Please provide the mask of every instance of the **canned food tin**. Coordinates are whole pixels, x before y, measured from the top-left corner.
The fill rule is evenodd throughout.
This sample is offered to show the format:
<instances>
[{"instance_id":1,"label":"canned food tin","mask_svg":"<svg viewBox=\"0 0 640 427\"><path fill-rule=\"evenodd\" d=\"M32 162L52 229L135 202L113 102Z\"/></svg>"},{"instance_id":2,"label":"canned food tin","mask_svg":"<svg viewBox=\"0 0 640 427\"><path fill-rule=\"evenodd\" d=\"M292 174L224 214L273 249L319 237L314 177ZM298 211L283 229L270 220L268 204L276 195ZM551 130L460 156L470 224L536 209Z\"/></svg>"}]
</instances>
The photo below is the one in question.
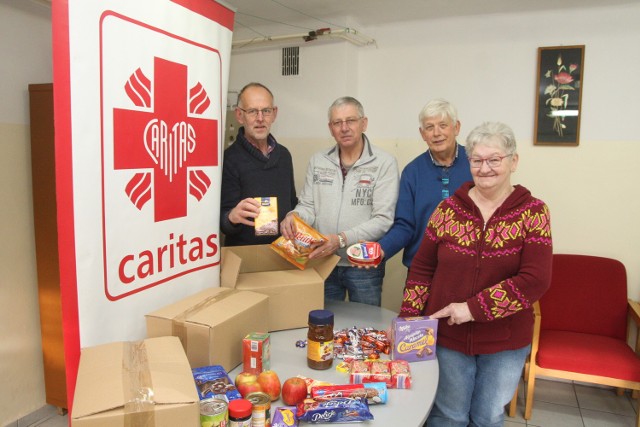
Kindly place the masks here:
<instances>
[{"instance_id":1,"label":"canned food tin","mask_svg":"<svg viewBox=\"0 0 640 427\"><path fill-rule=\"evenodd\" d=\"M247 395L246 399L250 401L253 405L252 416L252 427L271 427L271 422L270 410L271 408L271 398L267 393L261 392L255 392Z\"/></svg>"},{"instance_id":2,"label":"canned food tin","mask_svg":"<svg viewBox=\"0 0 640 427\"><path fill-rule=\"evenodd\" d=\"M221 399L209 398L200 401L200 415L201 427L228 427L228 406L227 402Z\"/></svg>"}]
</instances>

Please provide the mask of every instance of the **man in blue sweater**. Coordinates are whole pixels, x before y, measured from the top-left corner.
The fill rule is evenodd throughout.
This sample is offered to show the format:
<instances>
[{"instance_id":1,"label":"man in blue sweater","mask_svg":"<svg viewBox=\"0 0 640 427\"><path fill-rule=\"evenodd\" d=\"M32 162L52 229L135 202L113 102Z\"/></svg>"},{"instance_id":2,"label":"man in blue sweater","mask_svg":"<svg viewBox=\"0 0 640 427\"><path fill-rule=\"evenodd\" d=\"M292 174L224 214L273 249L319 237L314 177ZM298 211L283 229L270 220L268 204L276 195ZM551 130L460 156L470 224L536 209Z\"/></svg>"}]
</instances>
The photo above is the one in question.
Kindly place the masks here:
<instances>
[{"instance_id":1,"label":"man in blue sweater","mask_svg":"<svg viewBox=\"0 0 640 427\"><path fill-rule=\"evenodd\" d=\"M464 148L455 141L460 129L456 108L446 100L436 99L427 103L419 114L420 134L428 146L428 150L407 164L401 175L400 185L393 226L379 241L385 259L389 259L404 248L403 263L408 269L421 243L428 220L437 205L444 199L452 195L461 184L472 179L468 160Z\"/></svg>"}]
</instances>

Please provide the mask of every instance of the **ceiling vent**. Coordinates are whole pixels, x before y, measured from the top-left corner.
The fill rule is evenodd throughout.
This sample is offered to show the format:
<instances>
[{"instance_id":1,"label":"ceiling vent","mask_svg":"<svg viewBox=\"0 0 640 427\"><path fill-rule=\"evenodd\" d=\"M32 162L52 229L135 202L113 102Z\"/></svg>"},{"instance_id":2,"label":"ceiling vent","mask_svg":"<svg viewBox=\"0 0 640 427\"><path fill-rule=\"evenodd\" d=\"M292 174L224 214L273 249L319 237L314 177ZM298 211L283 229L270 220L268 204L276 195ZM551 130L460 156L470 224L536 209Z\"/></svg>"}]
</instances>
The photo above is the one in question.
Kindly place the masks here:
<instances>
[{"instance_id":1,"label":"ceiling vent","mask_svg":"<svg viewBox=\"0 0 640 427\"><path fill-rule=\"evenodd\" d=\"M299 75L299 47L287 47L282 49L282 76L290 76Z\"/></svg>"}]
</instances>

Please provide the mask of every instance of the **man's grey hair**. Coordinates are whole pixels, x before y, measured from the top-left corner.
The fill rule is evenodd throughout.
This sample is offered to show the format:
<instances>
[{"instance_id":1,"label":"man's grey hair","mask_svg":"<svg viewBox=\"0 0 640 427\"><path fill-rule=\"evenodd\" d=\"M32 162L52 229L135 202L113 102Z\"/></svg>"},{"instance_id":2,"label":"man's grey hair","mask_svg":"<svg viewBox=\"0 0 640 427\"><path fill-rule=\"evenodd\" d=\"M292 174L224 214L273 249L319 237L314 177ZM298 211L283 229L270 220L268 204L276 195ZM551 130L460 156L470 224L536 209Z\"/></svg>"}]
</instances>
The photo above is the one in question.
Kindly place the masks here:
<instances>
[{"instance_id":1,"label":"man's grey hair","mask_svg":"<svg viewBox=\"0 0 640 427\"><path fill-rule=\"evenodd\" d=\"M451 103L444 99L438 98L439 99L434 99L428 102L419 113L419 122L421 129L425 119L434 117L443 118L449 118L454 125L458 122L458 116L456 108Z\"/></svg>"},{"instance_id":2,"label":"man's grey hair","mask_svg":"<svg viewBox=\"0 0 640 427\"><path fill-rule=\"evenodd\" d=\"M361 103L356 99L352 97L348 96L344 96L337 99L332 103L328 110L328 119L331 120L331 116L333 109L340 107L344 105L354 105L358 109L358 113L360 118L365 117L364 113L364 109Z\"/></svg>"}]
</instances>

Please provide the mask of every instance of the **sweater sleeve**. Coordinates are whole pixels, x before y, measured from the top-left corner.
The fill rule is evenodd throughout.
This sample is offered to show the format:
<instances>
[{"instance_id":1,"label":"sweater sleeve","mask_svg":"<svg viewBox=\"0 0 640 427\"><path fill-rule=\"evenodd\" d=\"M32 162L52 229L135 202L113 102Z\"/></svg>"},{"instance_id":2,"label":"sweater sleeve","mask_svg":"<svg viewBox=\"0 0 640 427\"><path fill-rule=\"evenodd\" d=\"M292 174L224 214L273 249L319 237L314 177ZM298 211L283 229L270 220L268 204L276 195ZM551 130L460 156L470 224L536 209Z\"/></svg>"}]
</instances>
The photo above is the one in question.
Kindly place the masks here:
<instances>
[{"instance_id":1,"label":"sweater sleeve","mask_svg":"<svg viewBox=\"0 0 640 427\"><path fill-rule=\"evenodd\" d=\"M401 176L397 203L395 211L394 222L391 228L379 241L380 246L384 252L385 259L391 258L410 243L414 233L423 233L425 230L417 230L417 224L414 216L415 196L415 178L406 167Z\"/></svg>"},{"instance_id":2,"label":"sweater sleeve","mask_svg":"<svg viewBox=\"0 0 640 427\"><path fill-rule=\"evenodd\" d=\"M467 300L468 306L475 321L482 322L487 322L507 317L529 307L543 295L550 285L552 261L552 245L549 210L547 206L535 198L532 206L524 212L522 219L525 236L522 250L520 267L517 274L483 290Z\"/></svg>"},{"instance_id":3,"label":"sweater sleeve","mask_svg":"<svg viewBox=\"0 0 640 427\"><path fill-rule=\"evenodd\" d=\"M238 234L242 229L241 224L232 224L229 220L228 216L230 212L240 201L242 197L241 184L238 168L234 167L234 163L231 154L223 163L223 170L222 174L220 212L220 224L221 230L224 234L229 235Z\"/></svg>"},{"instance_id":4,"label":"sweater sleeve","mask_svg":"<svg viewBox=\"0 0 640 427\"><path fill-rule=\"evenodd\" d=\"M294 210L308 225L313 225L315 220L315 208L313 190L313 173L315 166L315 162L316 154L310 160L307 169L304 186L301 192Z\"/></svg>"},{"instance_id":5,"label":"sweater sleeve","mask_svg":"<svg viewBox=\"0 0 640 427\"><path fill-rule=\"evenodd\" d=\"M437 264L437 250L436 235L429 222L428 226L421 244L410 266L403 294L403 299L399 315L400 317L419 316L424 314L428 298L429 298L432 280Z\"/></svg>"}]
</instances>

